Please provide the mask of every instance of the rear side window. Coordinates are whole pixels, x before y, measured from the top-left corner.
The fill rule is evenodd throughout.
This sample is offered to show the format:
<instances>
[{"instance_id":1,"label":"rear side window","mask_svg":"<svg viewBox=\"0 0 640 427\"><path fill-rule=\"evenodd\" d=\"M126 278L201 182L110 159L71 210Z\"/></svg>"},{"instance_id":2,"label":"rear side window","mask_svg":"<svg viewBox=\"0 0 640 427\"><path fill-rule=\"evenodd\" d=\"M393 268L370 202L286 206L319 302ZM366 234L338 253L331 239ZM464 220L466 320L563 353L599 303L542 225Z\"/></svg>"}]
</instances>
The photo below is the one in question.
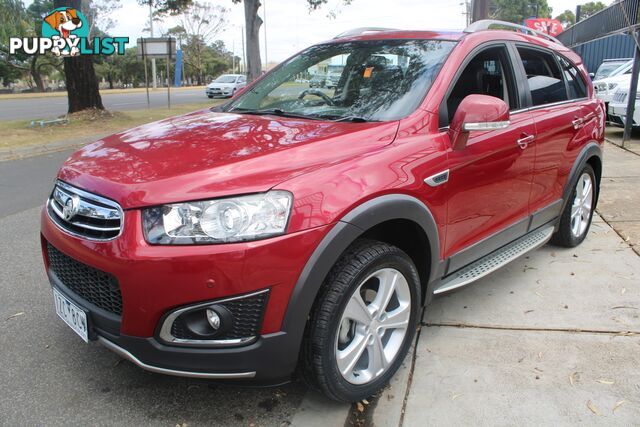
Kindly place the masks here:
<instances>
[{"instance_id":1,"label":"rear side window","mask_svg":"<svg viewBox=\"0 0 640 427\"><path fill-rule=\"evenodd\" d=\"M531 93L533 107L535 106L564 101L568 99L565 85L562 74L553 55L539 50L519 47L518 49L525 71Z\"/></svg>"},{"instance_id":2,"label":"rear side window","mask_svg":"<svg viewBox=\"0 0 640 427\"><path fill-rule=\"evenodd\" d=\"M580 73L576 67L572 65L569 61L562 57L559 57L560 63L567 82L568 91L569 99L574 99L583 98L587 96L586 86L584 81Z\"/></svg>"}]
</instances>

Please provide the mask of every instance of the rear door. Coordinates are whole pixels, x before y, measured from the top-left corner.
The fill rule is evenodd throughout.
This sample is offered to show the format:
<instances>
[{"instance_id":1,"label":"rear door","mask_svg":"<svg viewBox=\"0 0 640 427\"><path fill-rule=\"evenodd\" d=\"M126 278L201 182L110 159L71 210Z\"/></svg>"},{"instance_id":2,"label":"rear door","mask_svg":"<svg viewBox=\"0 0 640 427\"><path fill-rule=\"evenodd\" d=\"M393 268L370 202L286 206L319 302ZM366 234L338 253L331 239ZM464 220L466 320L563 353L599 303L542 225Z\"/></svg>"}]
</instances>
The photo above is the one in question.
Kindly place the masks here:
<instances>
[{"instance_id":1,"label":"rear door","mask_svg":"<svg viewBox=\"0 0 640 427\"><path fill-rule=\"evenodd\" d=\"M480 94L494 96L502 99L509 105L511 112L509 128L484 132L471 132L465 149L449 151L449 178L447 190L449 194L445 256L451 256L448 272L452 272L527 232L530 192L534 161L535 127L530 112L521 108L523 96L518 89L511 52L506 43L494 43L473 52L468 57L441 107L441 126L448 125L462 99L471 94Z\"/></svg>"},{"instance_id":2,"label":"rear door","mask_svg":"<svg viewBox=\"0 0 640 427\"><path fill-rule=\"evenodd\" d=\"M574 79L577 70L565 59L558 56L552 51L527 45L517 45L522 70L526 75L527 99L536 127L535 160L530 201L530 210L534 217L532 227L540 226L558 216L562 207L562 195L572 162L567 157L574 149L581 147L587 135L583 132L584 124L590 119L585 111L586 89L584 81Z\"/></svg>"}]
</instances>

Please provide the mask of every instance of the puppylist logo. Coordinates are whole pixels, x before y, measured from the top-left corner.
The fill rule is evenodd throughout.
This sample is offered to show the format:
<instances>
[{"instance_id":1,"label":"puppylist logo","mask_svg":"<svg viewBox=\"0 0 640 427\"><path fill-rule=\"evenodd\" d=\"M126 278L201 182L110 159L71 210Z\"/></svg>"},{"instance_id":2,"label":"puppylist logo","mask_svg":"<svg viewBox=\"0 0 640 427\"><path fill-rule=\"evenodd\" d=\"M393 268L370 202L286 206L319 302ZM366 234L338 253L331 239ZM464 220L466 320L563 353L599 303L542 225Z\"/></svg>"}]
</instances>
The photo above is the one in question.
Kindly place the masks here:
<instances>
[{"instance_id":1,"label":"puppylist logo","mask_svg":"<svg viewBox=\"0 0 640 427\"><path fill-rule=\"evenodd\" d=\"M62 7L53 10L43 18L42 31L42 37L26 38L10 38L10 53L23 52L27 54L44 54L49 51L58 56L70 56L100 54L105 55L111 55L115 53L123 55L125 50L125 46L129 41L129 37L97 37L93 39L93 43L89 43L89 26L85 17L79 10L67 7Z\"/></svg>"}]
</instances>

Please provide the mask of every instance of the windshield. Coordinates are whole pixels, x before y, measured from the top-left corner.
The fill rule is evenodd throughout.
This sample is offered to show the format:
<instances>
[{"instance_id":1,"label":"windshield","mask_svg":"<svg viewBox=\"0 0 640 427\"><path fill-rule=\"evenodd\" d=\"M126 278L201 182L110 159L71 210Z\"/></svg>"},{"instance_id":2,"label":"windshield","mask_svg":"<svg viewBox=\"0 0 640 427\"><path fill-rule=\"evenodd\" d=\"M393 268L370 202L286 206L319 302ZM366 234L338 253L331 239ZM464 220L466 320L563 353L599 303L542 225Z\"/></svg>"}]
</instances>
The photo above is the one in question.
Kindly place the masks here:
<instances>
[{"instance_id":1,"label":"windshield","mask_svg":"<svg viewBox=\"0 0 640 427\"><path fill-rule=\"evenodd\" d=\"M363 41L325 44L312 47L291 59L270 73L226 107L226 111L261 113L274 112L318 119L353 119L372 121L397 120L414 111L423 99L455 42L442 40L384 40L380 41ZM296 83L297 80L326 74L336 84L311 88L308 83Z\"/></svg>"},{"instance_id":2,"label":"windshield","mask_svg":"<svg viewBox=\"0 0 640 427\"><path fill-rule=\"evenodd\" d=\"M235 83L237 76L229 75L223 75L219 77L213 82L220 83Z\"/></svg>"},{"instance_id":3,"label":"windshield","mask_svg":"<svg viewBox=\"0 0 640 427\"><path fill-rule=\"evenodd\" d=\"M603 64L599 67L597 71L594 79L597 80L609 76L613 71L617 69L620 65L619 63L606 63L608 64Z\"/></svg>"},{"instance_id":4,"label":"windshield","mask_svg":"<svg viewBox=\"0 0 640 427\"><path fill-rule=\"evenodd\" d=\"M631 60L617 67L617 68L610 73L607 77L611 77L628 73L630 71L633 64L633 60Z\"/></svg>"}]
</instances>

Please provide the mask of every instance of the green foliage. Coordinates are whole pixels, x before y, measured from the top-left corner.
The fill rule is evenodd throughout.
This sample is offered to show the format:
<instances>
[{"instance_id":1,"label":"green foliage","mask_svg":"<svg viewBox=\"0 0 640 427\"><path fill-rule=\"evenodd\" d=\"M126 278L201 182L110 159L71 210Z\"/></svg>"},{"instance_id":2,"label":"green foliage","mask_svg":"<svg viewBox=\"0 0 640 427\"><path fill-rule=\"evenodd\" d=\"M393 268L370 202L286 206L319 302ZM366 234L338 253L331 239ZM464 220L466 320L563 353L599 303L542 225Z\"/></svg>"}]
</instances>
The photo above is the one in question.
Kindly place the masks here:
<instances>
[{"instance_id":1,"label":"green foliage","mask_svg":"<svg viewBox=\"0 0 640 427\"><path fill-rule=\"evenodd\" d=\"M138 0L139 4L148 6L150 2L154 10L154 15L159 16L170 14L173 15L180 13L192 4L192 0Z\"/></svg>"},{"instance_id":2,"label":"green foliage","mask_svg":"<svg viewBox=\"0 0 640 427\"><path fill-rule=\"evenodd\" d=\"M593 1L581 5L580 19L582 20L587 18L593 15L599 11L607 7L607 5L600 1Z\"/></svg>"},{"instance_id":3,"label":"green foliage","mask_svg":"<svg viewBox=\"0 0 640 427\"><path fill-rule=\"evenodd\" d=\"M565 27L574 24L576 18L574 13L570 10L565 10L564 12L555 17L555 19L556 19L562 23Z\"/></svg>"},{"instance_id":4,"label":"green foliage","mask_svg":"<svg viewBox=\"0 0 640 427\"><path fill-rule=\"evenodd\" d=\"M536 16L536 8L538 18L550 18L552 11L547 2L547 0L492 0L490 15L492 19L497 19L514 23L522 24L525 19Z\"/></svg>"}]
</instances>

